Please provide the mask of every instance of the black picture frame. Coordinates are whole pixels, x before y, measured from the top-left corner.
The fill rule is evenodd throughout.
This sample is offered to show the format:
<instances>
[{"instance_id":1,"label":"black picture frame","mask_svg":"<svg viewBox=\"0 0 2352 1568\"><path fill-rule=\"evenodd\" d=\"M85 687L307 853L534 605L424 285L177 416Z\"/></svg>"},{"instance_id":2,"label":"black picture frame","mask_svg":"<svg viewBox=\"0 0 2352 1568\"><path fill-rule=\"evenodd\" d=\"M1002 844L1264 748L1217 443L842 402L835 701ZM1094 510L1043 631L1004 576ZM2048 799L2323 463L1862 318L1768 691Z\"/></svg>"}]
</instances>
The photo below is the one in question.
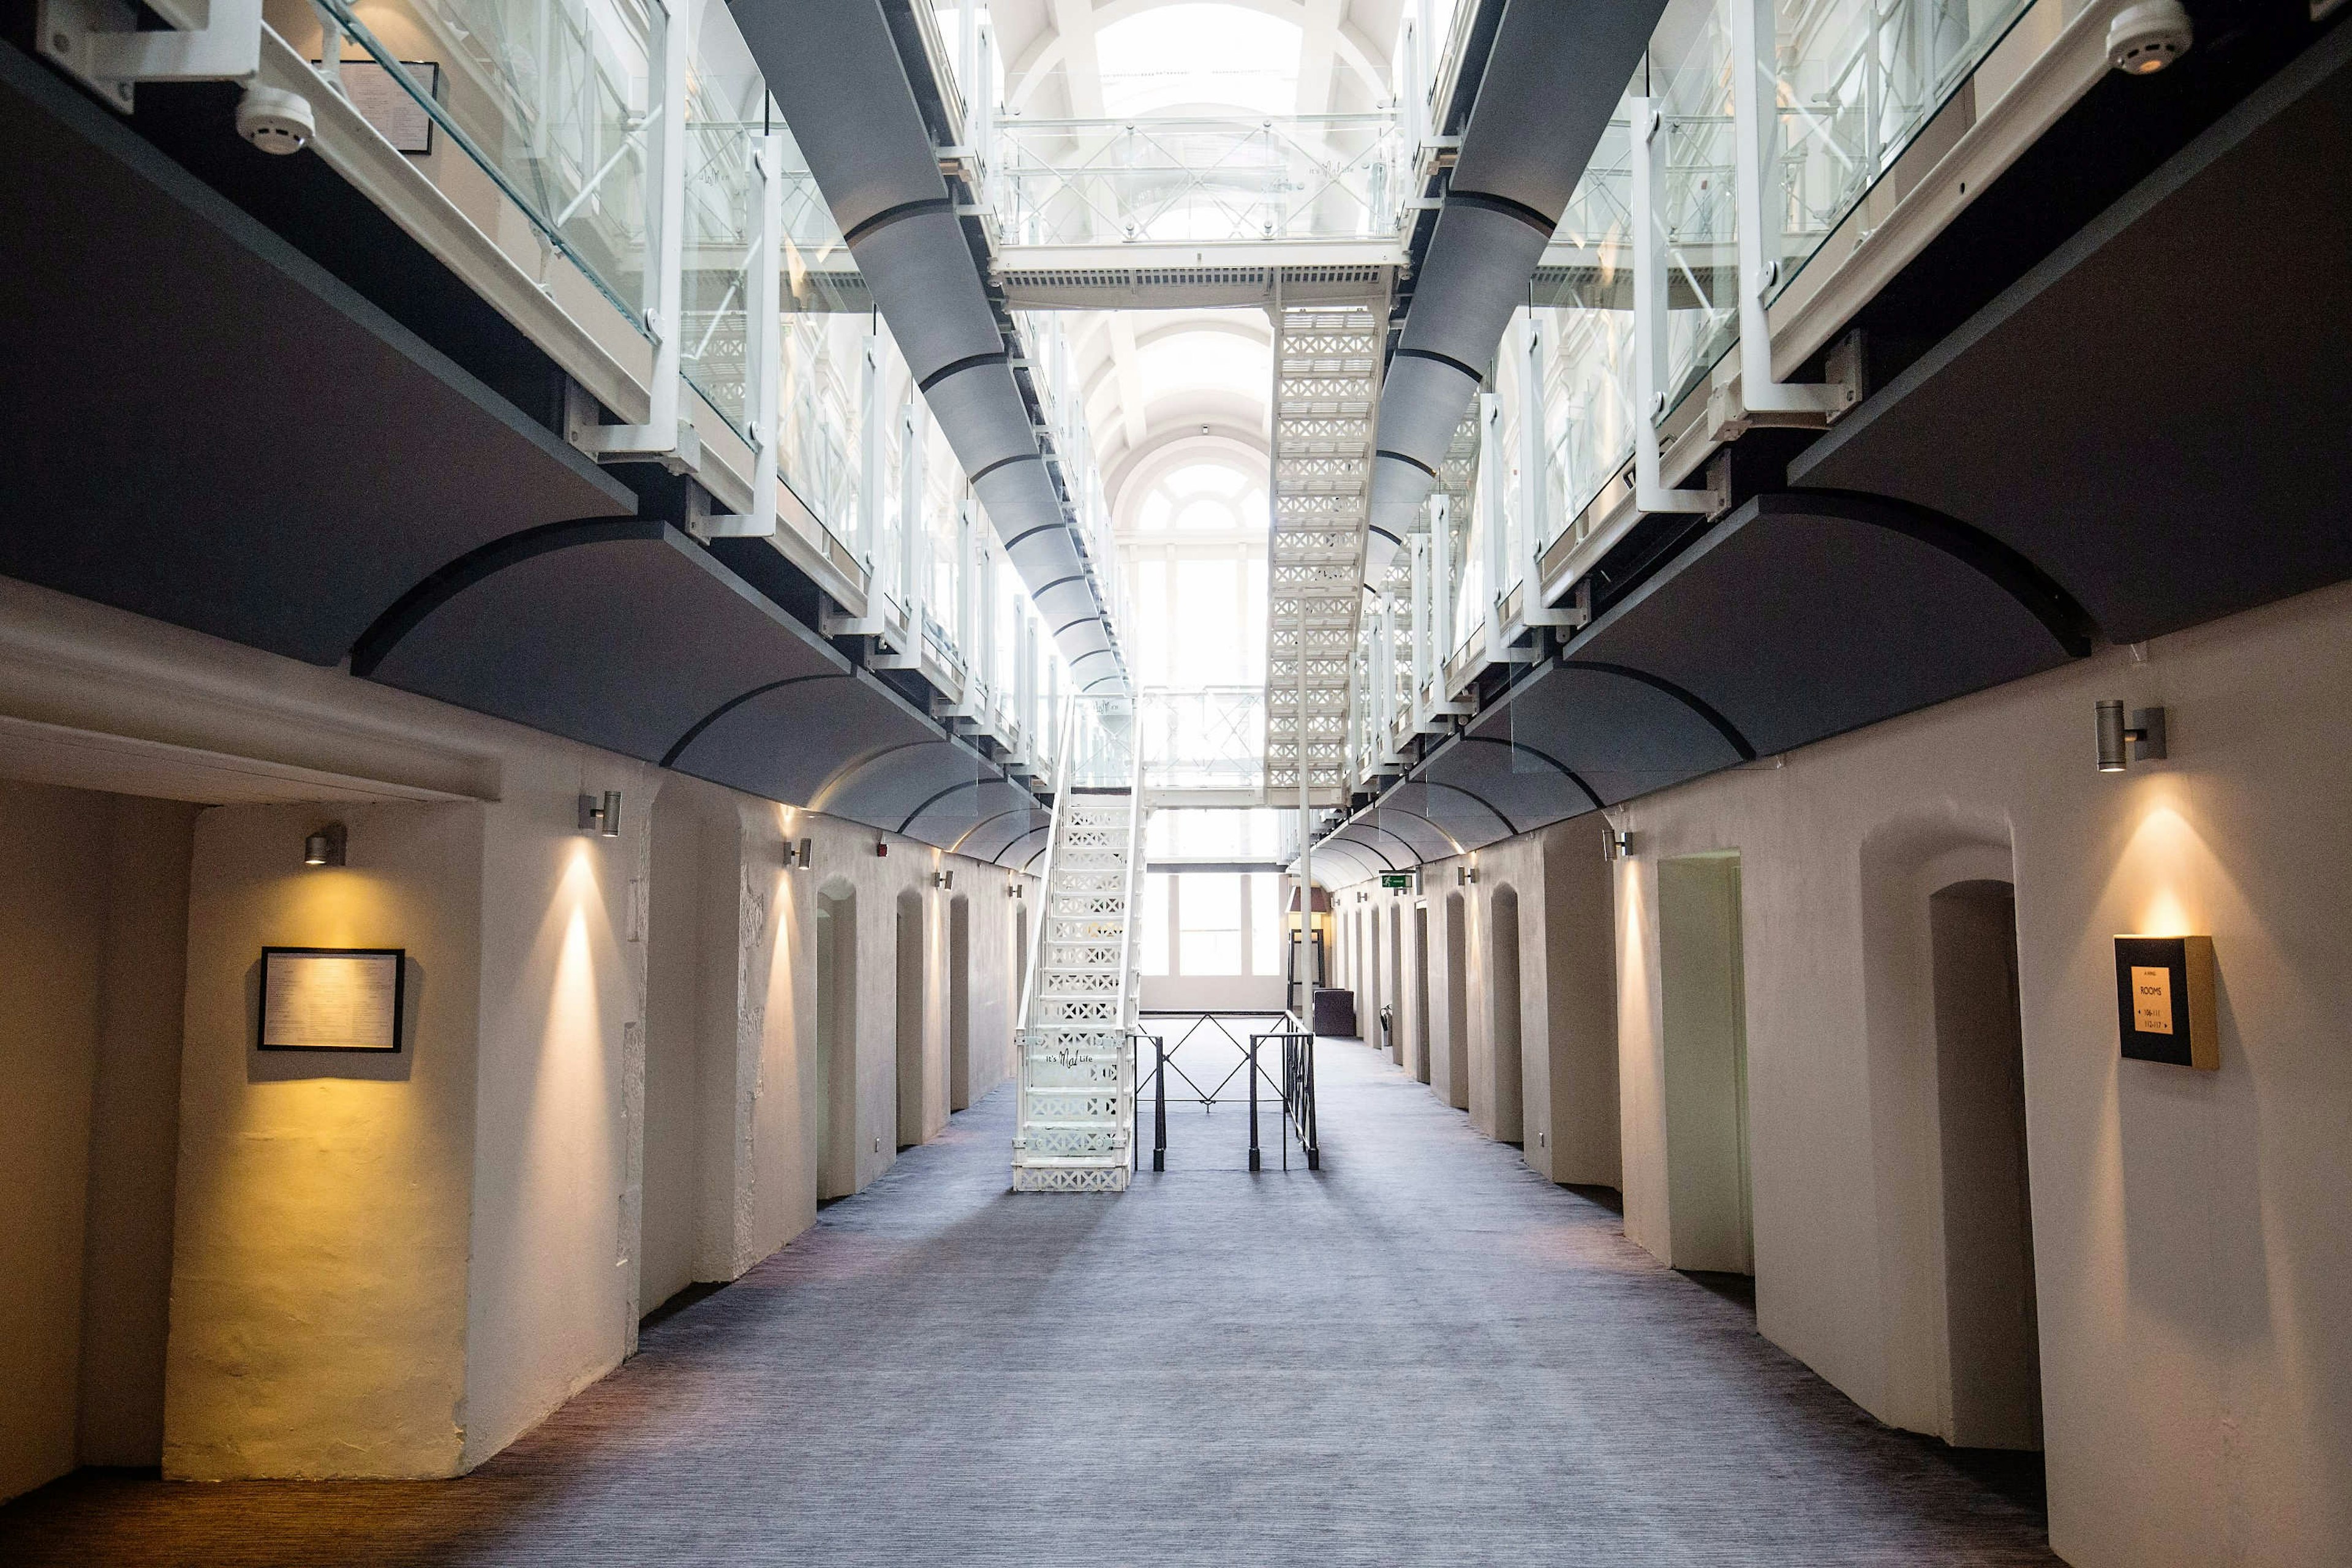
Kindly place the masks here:
<instances>
[{"instance_id":1,"label":"black picture frame","mask_svg":"<svg viewBox=\"0 0 2352 1568\"><path fill-rule=\"evenodd\" d=\"M255 1022L255 1043L257 1050L271 1052L295 1052L381 1056L400 1054L404 1048L404 1000L406 966L404 948L337 948L298 946L265 946L261 951L258 994ZM388 959L393 963L392 1013L388 1046L286 1044L270 1041L268 1000L271 961L279 956L367 958Z\"/></svg>"}]
</instances>

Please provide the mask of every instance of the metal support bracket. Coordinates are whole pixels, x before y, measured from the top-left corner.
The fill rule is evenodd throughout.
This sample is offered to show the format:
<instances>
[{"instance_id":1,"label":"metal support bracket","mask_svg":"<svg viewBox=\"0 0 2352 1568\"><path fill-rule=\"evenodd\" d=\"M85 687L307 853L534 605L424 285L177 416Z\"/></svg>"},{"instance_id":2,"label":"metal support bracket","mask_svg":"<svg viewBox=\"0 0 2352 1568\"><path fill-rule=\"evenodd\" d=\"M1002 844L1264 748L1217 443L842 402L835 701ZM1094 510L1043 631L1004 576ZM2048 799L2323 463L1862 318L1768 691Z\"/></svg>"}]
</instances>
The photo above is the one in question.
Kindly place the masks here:
<instances>
[{"instance_id":1,"label":"metal support bracket","mask_svg":"<svg viewBox=\"0 0 2352 1568\"><path fill-rule=\"evenodd\" d=\"M1710 393L1709 419L1717 425L1824 427L1859 402L1860 387L1853 383L1795 384L1780 382L1775 374L1769 303L1783 270L1778 222L1768 223L1767 176L1777 165L1779 115L1767 107L1777 102L1775 8L1773 0L1730 0L1730 55L1734 78L1735 185L1738 258L1738 374L1736 383ZM1720 411L1716 400L1727 392Z\"/></svg>"},{"instance_id":2,"label":"metal support bracket","mask_svg":"<svg viewBox=\"0 0 2352 1568\"><path fill-rule=\"evenodd\" d=\"M1690 513L1711 515L1725 509L1728 498L1714 489L1667 489L1663 482L1657 422L1666 415L1664 380L1666 347L1664 205L1664 156L1655 144L1664 127L1657 100L1639 97L1632 100L1634 223L1635 437L1635 508L1643 514Z\"/></svg>"},{"instance_id":3,"label":"metal support bracket","mask_svg":"<svg viewBox=\"0 0 2352 1568\"><path fill-rule=\"evenodd\" d=\"M134 106L134 86L139 82L247 81L258 75L262 0L213 0L205 26L193 29L138 31L136 8L121 0L41 0L37 12L38 52L84 84L117 110L128 113Z\"/></svg>"}]
</instances>

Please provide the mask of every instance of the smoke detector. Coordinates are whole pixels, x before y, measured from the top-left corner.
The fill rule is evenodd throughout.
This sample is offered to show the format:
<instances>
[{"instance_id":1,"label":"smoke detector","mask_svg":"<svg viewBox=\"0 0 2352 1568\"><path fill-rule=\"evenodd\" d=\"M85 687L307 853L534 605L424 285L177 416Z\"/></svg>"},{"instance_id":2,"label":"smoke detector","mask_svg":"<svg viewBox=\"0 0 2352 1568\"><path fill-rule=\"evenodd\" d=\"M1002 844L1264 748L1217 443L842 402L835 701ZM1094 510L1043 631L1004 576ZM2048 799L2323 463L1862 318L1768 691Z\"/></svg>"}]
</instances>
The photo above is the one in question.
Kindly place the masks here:
<instances>
[{"instance_id":1,"label":"smoke detector","mask_svg":"<svg viewBox=\"0 0 2352 1568\"><path fill-rule=\"evenodd\" d=\"M273 88L251 85L244 89L237 105L235 117L237 132L263 152L279 155L294 153L306 146L315 133L315 123L310 103L299 94Z\"/></svg>"},{"instance_id":2,"label":"smoke detector","mask_svg":"<svg viewBox=\"0 0 2352 1568\"><path fill-rule=\"evenodd\" d=\"M2141 77L2160 71L2189 50L2193 39L2193 22L2179 0L2143 0L2118 12L2109 25L2106 51L2114 69Z\"/></svg>"}]
</instances>

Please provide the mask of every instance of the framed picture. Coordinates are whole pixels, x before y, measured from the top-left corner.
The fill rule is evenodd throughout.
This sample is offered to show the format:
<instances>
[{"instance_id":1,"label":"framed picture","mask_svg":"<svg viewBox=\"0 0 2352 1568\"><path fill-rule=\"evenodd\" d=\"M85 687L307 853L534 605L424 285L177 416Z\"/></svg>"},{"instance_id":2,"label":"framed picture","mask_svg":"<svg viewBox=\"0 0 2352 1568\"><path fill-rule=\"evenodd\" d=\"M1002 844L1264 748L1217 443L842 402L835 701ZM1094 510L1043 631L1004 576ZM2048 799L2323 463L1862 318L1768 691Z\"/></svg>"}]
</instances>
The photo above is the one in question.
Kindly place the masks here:
<instances>
[{"instance_id":1,"label":"framed picture","mask_svg":"<svg viewBox=\"0 0 2352 1568\"><path fill-rule=\"evenodd\" d=\"M2219 1069L2217 1000L2211 938L2193 935L2174 937L2118 936L2115 939L2118 1017L2123 1058L2210 1070Z\"/></svg>"},{"instance_id":2,"label":"framed picture","mask_svg":"<svg viewBox=\"0 0 2352 1568\"><path fill-rule=\"evenodd\" d=\"M262 952L258 1045L260 1050L396 1052L401 1049L404 994L404 950L267 947Z\"/></svg>"},{"instance_id":3,"label":"framed picture","mask_svg":"<svg viewBox=\"0 0 2352 1568\"><path fill-rule=\"evenodd\" d=\"M434 121L426 110L380 62L365 58L341 59L339 72L345 95L362 117L398 151L407 155L428 155L433 150ZM440 68L436 61L403 61L401 66L437 104L441 97Z\"/></svg>"}]
</instances>

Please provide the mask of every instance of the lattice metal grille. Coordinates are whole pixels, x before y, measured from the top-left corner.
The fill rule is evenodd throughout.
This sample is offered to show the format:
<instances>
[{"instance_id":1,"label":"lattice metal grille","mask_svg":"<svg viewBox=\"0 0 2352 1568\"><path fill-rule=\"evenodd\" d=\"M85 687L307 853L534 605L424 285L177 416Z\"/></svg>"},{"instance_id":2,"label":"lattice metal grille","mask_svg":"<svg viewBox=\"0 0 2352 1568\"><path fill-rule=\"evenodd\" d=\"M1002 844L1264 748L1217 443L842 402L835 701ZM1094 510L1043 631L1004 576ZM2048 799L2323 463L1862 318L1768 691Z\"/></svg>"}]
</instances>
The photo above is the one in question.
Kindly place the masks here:
<instances>
[{"instance_id":1,"label":"lattice metal grille","mask_svg":"<svg viewBox=\"0 0 2352 1568\"><path fill-rule=\"evenodd\" d=\"M1371 303L1346 308L1320 305L1286 307L1276 312L1274 448L1270 464L1273 528L1270 553L1265 762L1268 799L1276 805L1295 803L1300 778L1300 662L1305 655L1307 779L1317 804L1337 804L1346 796L1343 742L1350 695L1350 658L1360 607L1370 468L1378 393L1381 310Z\"/></svg>"}]
</instances>

